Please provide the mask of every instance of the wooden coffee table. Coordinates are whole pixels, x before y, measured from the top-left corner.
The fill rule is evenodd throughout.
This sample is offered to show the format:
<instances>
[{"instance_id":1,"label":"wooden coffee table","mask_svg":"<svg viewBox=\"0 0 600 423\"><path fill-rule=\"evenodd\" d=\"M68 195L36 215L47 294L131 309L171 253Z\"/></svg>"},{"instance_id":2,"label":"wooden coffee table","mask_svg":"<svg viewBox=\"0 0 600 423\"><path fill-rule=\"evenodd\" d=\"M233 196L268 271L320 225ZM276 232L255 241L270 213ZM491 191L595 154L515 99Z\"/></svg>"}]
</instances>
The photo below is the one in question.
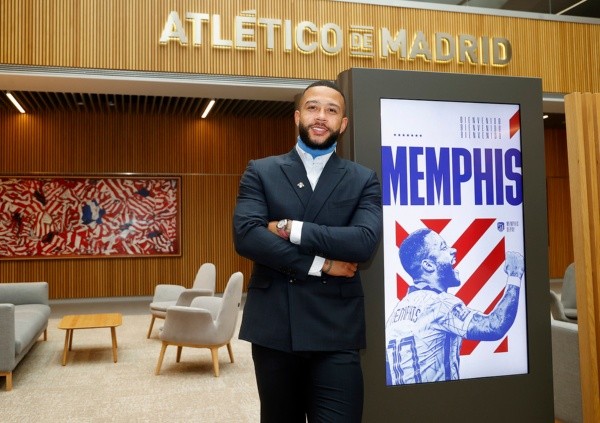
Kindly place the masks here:
<instances>
[{"instance_id":1,"label":"wooden coffee table","mask_svg":"<svg viewBox=\"0 0 600 423\"><path fill-rule=\"evenodd\" d=\"M81 329L110 328L111 332L113 359L116 364L117 360L117 348L116 327L122 325L122 315L119 313L112 313L110 314L98 314L76 315L68 315L63 317L58 326L59 329L66 330L65 342L62 361L62 365L66 366L67 354L72 348L73 330Z\"/></svg>"}]
</instances>

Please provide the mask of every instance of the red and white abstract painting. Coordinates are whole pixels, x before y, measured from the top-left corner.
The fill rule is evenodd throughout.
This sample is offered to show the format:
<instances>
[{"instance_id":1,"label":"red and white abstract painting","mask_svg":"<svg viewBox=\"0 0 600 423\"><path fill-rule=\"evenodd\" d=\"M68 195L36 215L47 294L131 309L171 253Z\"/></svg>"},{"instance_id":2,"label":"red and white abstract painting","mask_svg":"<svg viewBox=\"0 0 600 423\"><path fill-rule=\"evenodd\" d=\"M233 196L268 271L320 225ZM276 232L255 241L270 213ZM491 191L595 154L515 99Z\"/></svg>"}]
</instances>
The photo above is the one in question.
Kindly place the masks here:
<instances>
[{"instance_id":1,"label":"red and white abstract painting","mask_svg":"<svg viewBox=\"0 0 600 423\"><path fill-rule=\"evenodd\" d=\"M137 257L163 255L180 255L180 178L124 177L19 177L0 177L0 259L79 257Z\"/></svg>"}]
</instances>

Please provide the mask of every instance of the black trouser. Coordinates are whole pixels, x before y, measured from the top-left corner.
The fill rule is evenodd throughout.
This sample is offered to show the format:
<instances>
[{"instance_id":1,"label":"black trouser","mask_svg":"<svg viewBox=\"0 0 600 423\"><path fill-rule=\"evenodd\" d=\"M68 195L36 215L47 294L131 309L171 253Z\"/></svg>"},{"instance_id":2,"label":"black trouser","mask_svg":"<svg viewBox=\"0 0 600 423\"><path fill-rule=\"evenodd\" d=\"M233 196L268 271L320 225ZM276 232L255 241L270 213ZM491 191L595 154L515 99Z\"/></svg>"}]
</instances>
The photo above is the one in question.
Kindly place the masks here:
<instances>
[{"instance_id":1,"label":"black trouser","mask_svg":"<svg viewBox=\"0 0 600 423\"><path fill-rule=\"evenodd\" d=\"M363 380L359 352L354 350L327 352L286 353L252 344L252 352L261 406L261 423L305 423L308 417L308 423L360 423L362 418L363 400Z\"/></svg>"}]
</instances>

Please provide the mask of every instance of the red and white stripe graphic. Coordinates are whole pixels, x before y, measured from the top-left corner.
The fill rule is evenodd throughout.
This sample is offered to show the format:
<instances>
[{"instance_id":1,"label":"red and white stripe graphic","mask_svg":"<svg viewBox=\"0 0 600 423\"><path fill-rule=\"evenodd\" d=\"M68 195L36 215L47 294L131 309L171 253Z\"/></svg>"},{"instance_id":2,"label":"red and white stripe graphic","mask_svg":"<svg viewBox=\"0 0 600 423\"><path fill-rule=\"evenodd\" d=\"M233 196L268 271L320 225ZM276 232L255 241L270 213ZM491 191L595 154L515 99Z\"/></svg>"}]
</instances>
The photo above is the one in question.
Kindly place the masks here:
<instances>
[{"instance_id":1,"label":"red and white stripe graphic","mask_svg":"<svg viewBox=\"0 0 600 423\"><path fill-rule=\"evenodd\" d=\"M478 255L483 257L475 267L471 266L466 277L461 271L461 278L462 282L455 295L459 298L468 306L473 302L476 296L485 290L484 298L479 297L479 305L483 301L485 305L484 311L479 306L475 308L487 314L493 309L504 293L504 288L497 286L490 288L488 283L505 261L505 240L503 236L491 243L485 243L488 251L481 251L482 246L479 242L489 231L495 229L494 223L497 219L489 218L475 218L467 225L452 242L444 236L444 229L451 223L452 219L420 219L421 227L426 227L440 234L448 243L451 247L456 249L456 259L455 268L476 246ZM400 274L396 274L397 299L402 299L406 294L410 285ZM465 339L462 343L461 356L469 355L476 349L480 342ZM410 233L396 221L395 239L397 248ZM508 337L505 337L494 351L495 353L508 352Z\"/></svg>"}]
</instances>

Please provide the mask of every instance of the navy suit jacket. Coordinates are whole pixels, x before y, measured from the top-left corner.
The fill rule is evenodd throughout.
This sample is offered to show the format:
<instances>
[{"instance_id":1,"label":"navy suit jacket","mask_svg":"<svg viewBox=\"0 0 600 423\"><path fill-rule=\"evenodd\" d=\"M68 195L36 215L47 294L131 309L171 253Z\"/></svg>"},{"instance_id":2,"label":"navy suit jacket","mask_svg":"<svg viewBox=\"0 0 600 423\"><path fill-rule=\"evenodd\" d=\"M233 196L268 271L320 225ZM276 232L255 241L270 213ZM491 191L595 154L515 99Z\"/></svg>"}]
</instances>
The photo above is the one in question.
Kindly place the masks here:
<instances>
[{"instance_id":1,"label":"navy suit jacket","mask_svg":"<svg viewBox=\"0 0 600 423\"><path fill-rule=\"evenodd\" d=\"M361 263L369 260L378 245L382 227L381 189L375 172L351 161L341 159L334 152L326 164L313 193L300 157L295 148L288 154L251 161L241 179L233 223L235 248L239 254L254 261L239 338L270 348L286 351L329 351L365 348L364 296L359 271L352 278L334 277L324 274L320 278L307 275L315 256L336 260ZM270 232L267 228L267 222L285 218L302 221L301 245L296 245Z\"/></svg>"}]
</instances>

